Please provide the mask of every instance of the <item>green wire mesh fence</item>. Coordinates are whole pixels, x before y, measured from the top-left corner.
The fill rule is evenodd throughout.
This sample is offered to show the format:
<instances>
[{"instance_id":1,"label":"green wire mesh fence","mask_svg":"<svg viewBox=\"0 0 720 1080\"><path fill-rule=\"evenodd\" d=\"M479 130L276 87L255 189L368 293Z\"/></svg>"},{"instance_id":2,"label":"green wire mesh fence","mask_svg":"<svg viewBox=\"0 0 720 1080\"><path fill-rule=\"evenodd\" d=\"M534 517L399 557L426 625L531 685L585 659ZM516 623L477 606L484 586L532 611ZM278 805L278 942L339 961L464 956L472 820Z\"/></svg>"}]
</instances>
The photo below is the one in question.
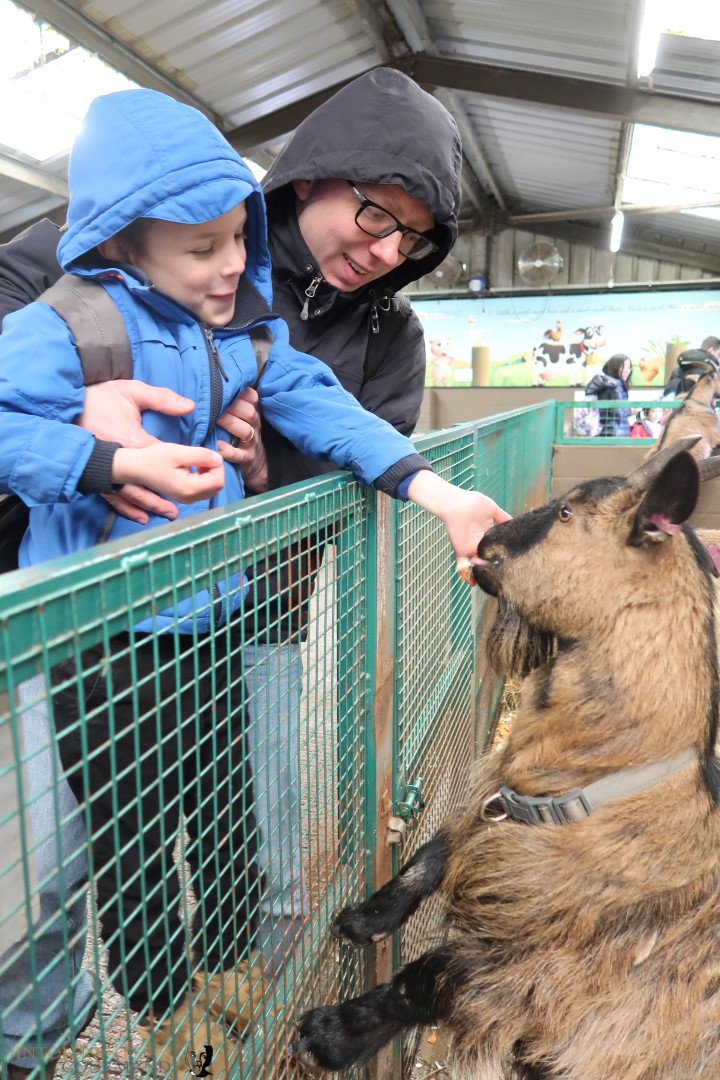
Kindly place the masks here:
<instances>
[{"instance_id":1,"label":"green wire mesh fence","mask_svg":"<svg viewBox=\"0 0 720 1080\"><path fill-rule=\"evenodd\" d=\"M436 904L415 915L395 942L365 953L341 946L328 931L334 912L381 884L463 801L472 759L485 742L493 707L481 709L477 658L486 601L458 579L443 527L418 508L375 497L344 475L335 474L224 510L0 579L0 1078L15 1064L28 1076L119 1077L283 1077L297 1074L289 1053L295 1016L308 1006L357 994L423 949L437 932L441 914ZM486 491L513 513L547 497L555 414L553 402L419 439L418 446L447 480ZM410 1041L390 1052L385 1075L407 1070Z\"/></svg>"}]
</instances>

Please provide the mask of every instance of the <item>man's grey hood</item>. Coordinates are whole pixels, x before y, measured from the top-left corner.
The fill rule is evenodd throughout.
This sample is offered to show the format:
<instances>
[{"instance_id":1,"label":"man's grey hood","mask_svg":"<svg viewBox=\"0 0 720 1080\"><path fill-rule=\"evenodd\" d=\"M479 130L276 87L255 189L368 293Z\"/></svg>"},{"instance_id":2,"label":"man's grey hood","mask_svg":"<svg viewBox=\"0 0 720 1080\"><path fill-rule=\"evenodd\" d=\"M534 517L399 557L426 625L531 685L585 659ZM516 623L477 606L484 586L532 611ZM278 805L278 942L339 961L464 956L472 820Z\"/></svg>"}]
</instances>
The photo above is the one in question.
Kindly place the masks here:
<instances>
[{"instance_id":1,"label":"man's grey hood","mask_svg":"<svg viewBox=\"0 0 720 1080\"><path fill-rule=\"evenodd\" d=\"M421 261L406 261L379 281L395 291L429 273L446 257L457 237L457 218L461 196L460 180L462 157L460 138L453 118L440 102L401 72L388 68L375 68L341 89L300 124L267 173L262 184L271 217L274 201L286 198L284 190L292 181L347 178L370 184L398 184L429 208L437 224L430 235L440 249Z\"/></svg>"}]
</instances>

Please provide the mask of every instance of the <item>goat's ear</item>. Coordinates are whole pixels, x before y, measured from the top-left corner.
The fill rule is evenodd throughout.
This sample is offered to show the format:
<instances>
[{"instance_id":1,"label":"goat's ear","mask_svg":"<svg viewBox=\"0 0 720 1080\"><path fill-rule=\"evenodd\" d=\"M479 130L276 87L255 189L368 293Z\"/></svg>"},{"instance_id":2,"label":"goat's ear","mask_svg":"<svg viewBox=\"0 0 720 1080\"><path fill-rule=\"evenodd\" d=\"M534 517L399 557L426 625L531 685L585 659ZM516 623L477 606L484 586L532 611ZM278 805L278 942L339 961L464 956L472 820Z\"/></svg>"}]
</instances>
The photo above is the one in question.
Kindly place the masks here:
<instances>
[{"instance_id":1,"label":"goat's ear","mask_svg":"<svg viewBox=\"0 0 720 1080\"><path fill-rule=\"evenodd\" d=\"M687 520L695 508L699 494L700 478L696 462L688 452L683 451L670 459L652 480L638 508L628 542L631 546L640 547L650 543L663 542L680 531L681 524Z\"/></svg>"}]
</instances>

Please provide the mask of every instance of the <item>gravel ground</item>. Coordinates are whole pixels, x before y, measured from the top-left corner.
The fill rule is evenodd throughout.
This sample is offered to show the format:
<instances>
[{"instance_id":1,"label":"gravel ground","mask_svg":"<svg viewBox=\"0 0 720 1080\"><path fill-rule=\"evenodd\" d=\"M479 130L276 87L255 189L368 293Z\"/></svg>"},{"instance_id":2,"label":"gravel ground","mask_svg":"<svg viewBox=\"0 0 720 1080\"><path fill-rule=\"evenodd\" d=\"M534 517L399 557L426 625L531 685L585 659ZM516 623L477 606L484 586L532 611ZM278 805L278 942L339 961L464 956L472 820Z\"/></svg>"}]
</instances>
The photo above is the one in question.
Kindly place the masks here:
<instances>
[{"instance_id":1,"label":"gravel ground","mask_svg":"<svg viewBox=\"0 0 720 1080\"><path fill-rule=\"evenodd\" d=\"M428 1080L432 1077L437 1077L441 1080L445 1080L450 1074L445 1064L448 1051L447 1034L441 1029L430 1027L424 1030L420 1042L416 1059L411 1072L409 1080Z\"/></svg>"}]
</instances>

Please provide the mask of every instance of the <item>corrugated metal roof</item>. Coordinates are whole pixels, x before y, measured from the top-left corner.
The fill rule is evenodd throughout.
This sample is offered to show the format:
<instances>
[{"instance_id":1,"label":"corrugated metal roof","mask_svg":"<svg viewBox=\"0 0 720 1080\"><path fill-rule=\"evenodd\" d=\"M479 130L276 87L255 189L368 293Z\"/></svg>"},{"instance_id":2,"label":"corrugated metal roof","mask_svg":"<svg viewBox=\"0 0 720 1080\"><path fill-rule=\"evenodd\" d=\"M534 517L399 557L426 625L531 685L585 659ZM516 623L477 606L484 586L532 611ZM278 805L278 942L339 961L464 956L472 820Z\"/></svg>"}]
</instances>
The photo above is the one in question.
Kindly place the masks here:
<instances>
[{"instance_id":1,"label":"corrugated metal roof","mask_svg":"<svg viewBox=\"0 0 720 1080\"><path fill-rule=\"evenodd\" d=\"M456 115L467 147L462 227L501 231L516 217L531 213L567 214L566 220L544 223L544 234L565 242L605 249L609 215L581 211L613 208L624 149L633 122L678 124L720 136L720 123L707 105L720 99L720 43L665 35L651 82L634 78L641 6L634 0L454 0L388 0L378 7L373 0L151 0L24 0L23 6L106 59L137 82L171 92L205 109L247 155L267 165L300 118L336 86L381 63L396 63L437 93ZM697 273L720 272L720 224L676 213L628 216L623 251L666 266L673 256ZM62 199L0 174L0 237L47 213L62 214ZM58 159L51 170L63 176L65 163ZM539 222L520 226L538 232Z\"/></svg>"},{"instance_id":2,"label":"corrugated metal roof","mask_svg":"<svg viewBox=\"0 0 720 1080\"><path fill-rule=\"evenodd\" d=\"M589 0L505 0L499 3L494 0L451 0L451 2L431 2L423 5L438 49L443 54L511 68L576 76L616 84L624 84L627 74L627 40L632 31L635 5L624 0L607 0L602 4Z\"/></svg>"},{"instance_id":3,"label":"corrugated metal roof","mask_svg":"<svg viewBox=\"0 0 720 1080\"><path fill-rule=\"evenodd\" d=\"M464 101L496 179L502 189L509 197L515 211L574 209L611 203L614 196L614 176L621 130L621 124L596 118L579 117L568 110L544 108L487 97L477 103L465 95Z\"/></svg>"}]
</instances>

